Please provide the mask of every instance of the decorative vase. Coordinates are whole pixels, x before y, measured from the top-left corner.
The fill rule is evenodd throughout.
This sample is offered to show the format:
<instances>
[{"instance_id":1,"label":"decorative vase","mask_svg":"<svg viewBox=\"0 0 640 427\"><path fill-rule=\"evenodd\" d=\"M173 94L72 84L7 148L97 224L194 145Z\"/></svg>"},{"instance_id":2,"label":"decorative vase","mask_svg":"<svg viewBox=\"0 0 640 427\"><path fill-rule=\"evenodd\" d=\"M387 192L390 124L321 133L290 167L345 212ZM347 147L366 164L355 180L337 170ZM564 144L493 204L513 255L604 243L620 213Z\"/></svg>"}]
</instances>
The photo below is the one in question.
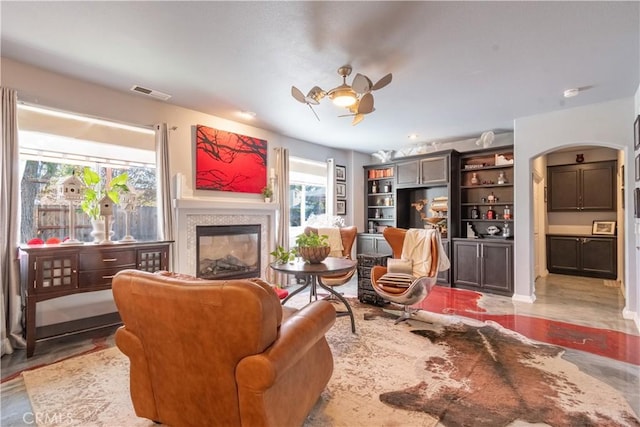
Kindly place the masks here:
<instances>
[{"instance_id":1,"label":"decorative vase","mask_svg":"<svg viewBox=\"0 0 640 427\"><path fill-rule=\"evenodd\" d=\"M93 243L98 244L103 241L104 241L106 236L105 231L105 223L104 219L98 219L96 220L91 220L91 225L92 223L93 231L89 234L94 238ZM113 222L110 222L110 236L113 236L114 232L111 228L113 227Z\"/></svg>"},{"instance_id":2,"label":"decorative vase","mask_svg":"<svg viewBox=\"0 0 640 427\"><path fill-rule=\"evenodd\" d=\"M264 200L265 203L269 203L271 202L271 198L269 197L265 197Z\"/></svg>"},{"instance_id":3,"label":"decorative vase","mask_svg":"<svg viewBox=\"0 0 640 427\"><path fill-rule=\"evenodd\" d=\"M299 254L307 263L316 264L320 263L327 258L331 250L330 246L317 246L313 247L309 246L302 246L297 249Z\"/></svg>"}]
</instances>

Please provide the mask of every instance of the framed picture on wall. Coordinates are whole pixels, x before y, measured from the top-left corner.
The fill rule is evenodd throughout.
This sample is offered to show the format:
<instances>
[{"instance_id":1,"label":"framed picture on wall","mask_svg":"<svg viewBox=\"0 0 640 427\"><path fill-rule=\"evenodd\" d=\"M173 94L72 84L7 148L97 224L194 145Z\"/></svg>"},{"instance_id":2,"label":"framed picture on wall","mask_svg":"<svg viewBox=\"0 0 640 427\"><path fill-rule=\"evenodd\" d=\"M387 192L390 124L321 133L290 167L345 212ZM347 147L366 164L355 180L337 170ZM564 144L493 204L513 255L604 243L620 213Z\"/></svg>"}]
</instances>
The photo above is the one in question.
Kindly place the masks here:
<instances>
[{"instance_id":1,"label":"framed picture on wall","mask_svg":"<svg viewBox=\"0 0 640 427\"><path fill-rule=\"evenodd\" d=\"M337 198L345 199L346 197L346 184L344 183L336 183L336 194Z\"/></svg>"},{"instance_id":2,"label":"framed picture on wall","mask_svg":"<svg viewBox=\"0 0 640 427\"><path fill-rule=\"evenodd\" d=\"M614 235L616 230L616 221L606 221L594 220L592 227L592 235Z\"/></svg>"},{"instance_id":3,"label":"framed picture on wall","mask_svg":"<svg viewBox=\"0 0 640 427\"><path fill-rule=\"evenodd\" d=\"M346 181L346 166L336 165L335 168L335 177L337 181Z\"/></svg>"},{"instance_id":4,"label":"framed picture on wall","mask_svg":"<svg viewBox=\"0 0 640 427\"><path fill-rule=\"evenodd\" d=\"M634 150L638 150L640 147L640 115L638 115L634 123Z\"/></svg>"},{"instance_id":5,"label":"framed picture on wall","mask_svg":"<svg viewBox=\"0 0 640 427\"><path fill-rule=\"evenodd\" d=\"M640 154L638 154L635 158L635 180L636 182L640 181Z\"/></svg>"},{"instance_id":6,"label":"framed picture on wall","mask_svg":"<svg viewBox=\"0 0 640 427\"><path fill-rule=\"evenodd\" d=\"M635 188L634 191L634 217L636 218L640 218L640 188Z\"/></svg>"},{"instance_id":7,"label":"framed picture on wall","mask_svg":"<svg viewBox=\"0 0 640 427\"><path fill-rule=\"evenodd\" d=\"M346 200L337 200L336 210L336 214L339 215L346 215Z\"/></svg>"}]
</instances>

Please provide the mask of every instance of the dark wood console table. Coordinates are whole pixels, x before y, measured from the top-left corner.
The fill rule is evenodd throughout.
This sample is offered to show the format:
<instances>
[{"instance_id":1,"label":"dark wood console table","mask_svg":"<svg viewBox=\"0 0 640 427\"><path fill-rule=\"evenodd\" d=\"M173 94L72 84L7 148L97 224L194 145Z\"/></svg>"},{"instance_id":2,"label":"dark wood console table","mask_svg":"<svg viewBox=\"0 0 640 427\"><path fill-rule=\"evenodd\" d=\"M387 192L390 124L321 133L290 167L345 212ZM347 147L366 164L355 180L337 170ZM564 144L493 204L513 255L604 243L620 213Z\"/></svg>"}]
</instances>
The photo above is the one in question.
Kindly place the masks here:
<instances>
[{"instance_id":1,"label":"dark wood console table","mask_svg":"<svg viewBox=\"0 0 640 427\"><path fill-rule=\"evenodd\" d=\"M27 358L34 354L36 340L53 336L63 333L78 332L87 328L80 325L71 330L58 332L53 335L38 333L36 326L36 303L47 300L74 294L110 289L112 279L118 271L126 269L137 269L151 272L168 269L170 241L152 242L118 243L103 245L88 244L84 245L21 245L19 249L21 286L23 310L23 328L27 343Z\"/></svg>"}]
</instances>

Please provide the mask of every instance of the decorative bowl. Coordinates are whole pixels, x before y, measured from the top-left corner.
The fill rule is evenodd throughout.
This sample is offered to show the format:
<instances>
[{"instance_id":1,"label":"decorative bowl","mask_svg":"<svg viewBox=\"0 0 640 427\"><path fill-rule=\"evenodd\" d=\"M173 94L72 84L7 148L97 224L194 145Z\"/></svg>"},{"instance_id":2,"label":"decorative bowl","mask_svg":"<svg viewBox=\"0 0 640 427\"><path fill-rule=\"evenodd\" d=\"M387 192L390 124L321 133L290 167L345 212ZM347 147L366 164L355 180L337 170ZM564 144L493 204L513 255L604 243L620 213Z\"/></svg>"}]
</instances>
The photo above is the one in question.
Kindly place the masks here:
<instances>
[{"instance_id":1,"label":"decorative bowl","mask_svg":"<svg viewBox=\"0 0 640 427\"><path fill-rule=\"evenodd\" d=\"M321 263L329 254L331 249L330 246L319 246L315 247L307 246L302 246L298 248L299 255L307 262L314 264Z\"/></svg>"}]
</instances>

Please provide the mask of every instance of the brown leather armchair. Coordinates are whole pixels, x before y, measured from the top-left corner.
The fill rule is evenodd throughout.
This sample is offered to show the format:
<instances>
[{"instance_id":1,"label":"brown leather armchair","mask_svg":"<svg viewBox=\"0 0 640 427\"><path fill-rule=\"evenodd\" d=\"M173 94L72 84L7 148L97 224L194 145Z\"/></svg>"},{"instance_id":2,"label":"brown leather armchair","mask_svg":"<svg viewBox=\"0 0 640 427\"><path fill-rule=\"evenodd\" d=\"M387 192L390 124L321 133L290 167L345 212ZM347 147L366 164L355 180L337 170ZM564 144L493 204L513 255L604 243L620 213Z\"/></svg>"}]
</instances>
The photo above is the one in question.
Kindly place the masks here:
<instances>
[{"instance_id":1,"label":"brown leather armchair","mask_svg":"<svg viewBox=\"0 0 640 427\"><path fill-rule=\"evenodd\" d=\"M131 397L135 411L138 416L173 426L301 426L330 379L333 369L333 359L325 335L335 321L335 308L326 301L313 302L298 311L283 307L271 286L259 279L215 281L168 273L155 274L134 270L126 270L117 274L112 283L114 298L124 324L116 333L116 345L130 360L130 377Z\"/></svg>"}]
</instances>

